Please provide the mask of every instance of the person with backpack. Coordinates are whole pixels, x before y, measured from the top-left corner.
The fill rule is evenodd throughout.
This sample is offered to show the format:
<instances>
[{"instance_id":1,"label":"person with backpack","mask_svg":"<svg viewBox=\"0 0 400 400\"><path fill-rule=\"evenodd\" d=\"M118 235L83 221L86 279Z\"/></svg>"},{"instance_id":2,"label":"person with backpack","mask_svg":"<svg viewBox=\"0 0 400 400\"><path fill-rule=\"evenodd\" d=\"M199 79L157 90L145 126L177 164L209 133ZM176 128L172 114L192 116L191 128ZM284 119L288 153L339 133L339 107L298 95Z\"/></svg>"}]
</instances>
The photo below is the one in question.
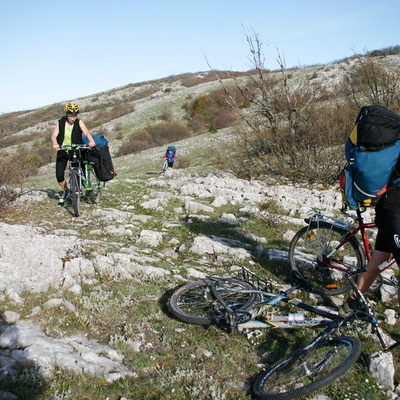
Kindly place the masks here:
<instances>
[{"instance_id":1,"label":"person with backpack","mask_svg":"<svg viewBox=\"0 0 400 400\"><path fill-rule=\"evenodd\" d=\"M357 280L357 285L361 292L365 293L380 273L380 265L388 261L392 256L400 267L400 185L389 185L387 192L379 200L375 208L375 220L378 230L375 242L375 249L370 260L367 264L366 271L359 276ZM400 158L396 165L393 173L395 178L400 178ZM398 289L397 299L400 306L400 286Z\"/></svg>"},{"instance_id":2,"label":"person with backpack","mask_svg":"<svg viewBox=\"0 0 400 400\"><path fill-rule=\"evenodd\" d=\"M174 146L168 146L168 147L165 154L163 158L164 158L167 160L168 166L169 168L173 168L176 156L176 147Z\"/></svg>"},{"instance_id":3,"label":"person with backpack","mask_svg":"<svg viewBox=\"0 0 400 400\"><path fill-rule=\"evenodd\" d=\"M59 204L63 204L68 197L69 191L67 183L65 179L65 171L69 158L69 156L65 150L60 150L60 147L64 145L79 144L83 143L82 137L87 137L89 147L95 147L96 145L91 134L83 121L77 118L80 112L80 109L78 105L74 103L67 103L64 109L65 113L65 116L58 120L52 132L51 137L52 145L55 150L58 150L56 161L56 178L63 192L59 200Z\"/></svg>"},{"instance_id":4,"label":"person with backpack","mask_svg":"<svg viewBox=\"0 0 400 400\"><path fill-rule=\"evenodd\" d=\"M374 250L370 259L366 266L366 272L360 274L357 280L357 285L361 292L367 291L381 271L380 266L385 264L392 256L400 267L400 117L396 114L382 106L366 106L361 109L357 118L355 127L346 144L346 159L351 161L348 171L351 177L346 192L353 198L346 203L352 208L359 206L375 206L375 221L378 230ZM351 296L347 302L348 308L357 308L357 301ZM400 286L396 297L400 306ZM347 157L350 152L351 157Z\"/></svg>"}]
</instances>

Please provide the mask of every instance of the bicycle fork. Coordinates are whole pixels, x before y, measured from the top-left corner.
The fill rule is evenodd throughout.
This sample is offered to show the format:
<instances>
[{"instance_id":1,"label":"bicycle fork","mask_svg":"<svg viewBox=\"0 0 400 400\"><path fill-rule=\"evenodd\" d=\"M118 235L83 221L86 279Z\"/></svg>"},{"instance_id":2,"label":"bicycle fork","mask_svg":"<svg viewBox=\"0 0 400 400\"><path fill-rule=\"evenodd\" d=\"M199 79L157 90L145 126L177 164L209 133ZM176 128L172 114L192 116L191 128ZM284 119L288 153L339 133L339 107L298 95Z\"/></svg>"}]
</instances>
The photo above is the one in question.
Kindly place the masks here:
<instances>
[{"instance_id":1,"label":"bicycle fork","mask_svg":"<svg viewBox=\"0 0 400 400\"><path fill-rule=\"evenodd\" d=\"M71 182L74 186L75 184L75 192L78 197L78 195L81 196L82 194L82 173L80 169L81 168L77 168L75 169L76 173L75 175L77 179L76 182Z\"/></svg>"},{"instance_id":2,"label":"bicycle fork","mask_svg":"<svg viewBox=\"0 0 400 400\"><path fill-rule=\"evenodd\" d=\"M400 341L395 342L390 345L385 338L379 324L378 320L375 315L373 308L369 304L363 293L359 290L355 281L353 277L349 276L349 281L355 292L357 296L359 302L364 310L360 310L361 316L366 316L371 324L371 329L372 333L376 335L381 345L384 352L388 352L397 347L400 346ZM357 319L357 310L354 315Z\"/></svg>"}]
</instances>

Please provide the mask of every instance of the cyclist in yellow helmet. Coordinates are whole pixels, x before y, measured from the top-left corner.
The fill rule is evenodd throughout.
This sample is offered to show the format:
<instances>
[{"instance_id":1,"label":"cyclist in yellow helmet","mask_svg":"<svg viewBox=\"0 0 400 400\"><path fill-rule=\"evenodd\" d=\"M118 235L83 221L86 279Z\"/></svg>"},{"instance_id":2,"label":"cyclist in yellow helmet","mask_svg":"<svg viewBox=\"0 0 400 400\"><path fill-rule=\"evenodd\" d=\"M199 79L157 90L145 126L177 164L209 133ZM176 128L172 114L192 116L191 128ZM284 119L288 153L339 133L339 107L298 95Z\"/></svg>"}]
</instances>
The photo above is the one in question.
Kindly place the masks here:
<instances>
[{"instance_id":1,"label":"cyclist in yellow helmet","mask_svg":"<svg viewBox=\"0 0 400 400\"><path fill-rule=\"evenodd\" d=\"M59 148L64 145L79 144L83 144L82 136L84 136L88 139L90 147L94 147L95 143L91 134L83 121L77 118L80 111L80 109L78 105L74 103L67 103L64 109L66 114L62 118L58 120L51 135L52 144L54 149L58 150L56 162L56 178L63 192L59 200L60 204L64 203L69 193L67 182L65 179L65 171L69 157L65 150L59 150Z\"/></svg>"}]
</instances>

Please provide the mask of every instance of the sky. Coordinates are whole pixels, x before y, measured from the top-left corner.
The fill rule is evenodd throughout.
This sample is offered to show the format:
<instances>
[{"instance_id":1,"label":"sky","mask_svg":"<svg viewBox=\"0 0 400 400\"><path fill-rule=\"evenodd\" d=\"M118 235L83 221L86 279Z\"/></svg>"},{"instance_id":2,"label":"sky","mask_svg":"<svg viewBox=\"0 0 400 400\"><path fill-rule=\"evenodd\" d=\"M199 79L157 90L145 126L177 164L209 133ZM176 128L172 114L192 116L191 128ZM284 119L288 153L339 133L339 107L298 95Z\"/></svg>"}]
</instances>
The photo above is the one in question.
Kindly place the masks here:
<instances>
[{"instance_id":1,"label":"sky","mask_svg":"<svg viewBox=\"0 0 400 400\"><path fill-rule=\"evenodd\" d=\"M400 0L156 0L80 0L76 1L46 0L0 0L0 36L2 40L0 60L0 114L37 108L60 102L75 101L79 98L130 84L187 73L215 70L249 71L252 66L247 38L257 35L261 41L266 68L278 69L277 54L284 56L287 67L329 63L359 53L400 45Z\"/></svg>"}]
</instances>

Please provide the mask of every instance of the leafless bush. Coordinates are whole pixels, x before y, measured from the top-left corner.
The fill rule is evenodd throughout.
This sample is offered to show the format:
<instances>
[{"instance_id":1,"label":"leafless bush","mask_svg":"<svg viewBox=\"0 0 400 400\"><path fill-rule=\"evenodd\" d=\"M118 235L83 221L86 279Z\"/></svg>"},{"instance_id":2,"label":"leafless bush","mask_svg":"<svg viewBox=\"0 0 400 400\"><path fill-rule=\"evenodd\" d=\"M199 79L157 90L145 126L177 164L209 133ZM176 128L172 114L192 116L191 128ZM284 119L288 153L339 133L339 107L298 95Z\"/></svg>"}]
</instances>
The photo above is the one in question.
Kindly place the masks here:
<instances>
[{"instance_id":1,"label":"leafless bush","mask_svg":"<svg viewBox=\"0 0 400 400\"><path fill-rule=\"evenodd\" d=\"M115 155L120 156L145 150L149 148L166 144L187 138L191 136L191 132L182 123L175 121L163 121L158 124L146 127L147 128L135 131L130 137L126 143L125 141Z\"/></svg>"},{"instance_id":2,"label":"leafless bush","mask_svg":"<svg viewBox=\"0 0 400 400\"><path fill-rule=\"evenodd\" d=\"M128 141L117 150L116 157L120 157L125 155L139 152L145 150L149 149L151 146L148 141L133 139Z\"/></svg>"},{"instance_id":3,"label":"leafless bush","mask_svg":"<svg viewBox=\"0 0 400 400\"><path fill-rule=\"evenodd\" d=\"M15 200L17 196L17 191L15 190L18 186L22 184L29 171L29 167L27 163L21 162L21 159L19 155L13 155L0 158L0 208L7 208L11 202Z\"/></svg>"},{"instance_id":4,"label":"leafless bush","mask_svg":"<svg viewBox=\"0 0 400 400\"><path fill-rule=\"evenodd\" d=\"M349 102L359 107L366 105L382 105L398 113L400 112L400 73L399 68L391 68L386 64L382 63L380 57L374 57L368 54L364 56L355 55L358 65L349 72L345 78L346 85L344 89L346 96Z\"/></svg>"},{"instance_id":5,"label":"leafless bush","mask_svg":"<svg viewBox=\"0 0 400 400\"><path fill-rule=\"evenodd\" d=\"M232 159L233 163L232 168L237 173L246 177L265 175L287 178L294 182L305 181L311 183L320 182L329 183L343 164L343 156L342 145L350 127L351 121L345 107L327 96L327 92L323 86L314 85L304 70L287 71L283 57L278 56L279 74L272 74L264 68L264 57L259 36L247 37L255 72L246 79L235 79L236 86L250 105L250 109L242 109L227 88L231 104L240 116L241 125L238 131L238 141L237 156Z\"/></svg>"},{"instance_id":6,"label":"leafless bush","mask_svg":"<svg viewBox=\"0 0 400 400\"><path fill-rule=\"evenodd\" d=\"M36 125L44 121L47 121L52 119L56 120L60 117L59 113L60 111L59 106L55 105L37 109L32 111L28 113L25 111L3 114L5 115L0 115L0 138L4 138L28 128Z\"/></svg>"},{"instance_id":7,"label":"leafless bush","mask_svg":"<svg viewBox=\"0 0 400 400\"><path fill-rule=\"evenodd\" d=\"M177 158L174 165L178 168L184 169L185 168L189 168L191 164L191 160L189 156L181 156L178 154Z\"/></svg>"}]
</instances>

